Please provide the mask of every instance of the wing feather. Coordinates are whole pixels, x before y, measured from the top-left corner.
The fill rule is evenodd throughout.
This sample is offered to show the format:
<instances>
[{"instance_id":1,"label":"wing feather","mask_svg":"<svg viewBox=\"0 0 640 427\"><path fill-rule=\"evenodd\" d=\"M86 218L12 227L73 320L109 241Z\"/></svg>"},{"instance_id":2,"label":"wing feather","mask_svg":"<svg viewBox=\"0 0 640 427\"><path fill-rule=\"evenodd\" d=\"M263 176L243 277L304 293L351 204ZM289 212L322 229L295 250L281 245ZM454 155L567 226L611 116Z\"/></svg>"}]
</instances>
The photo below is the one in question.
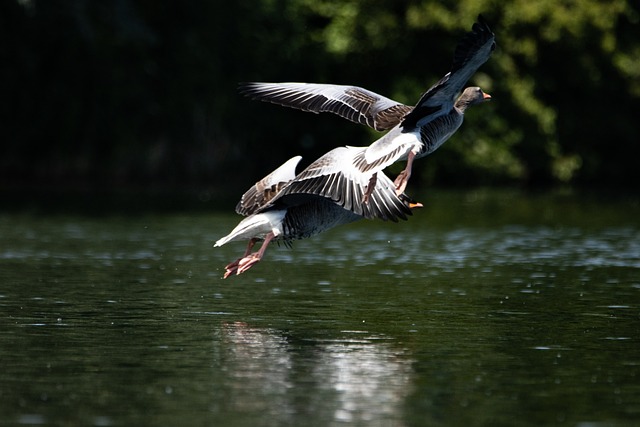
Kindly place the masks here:
<instances>
[{"instance_id":1,"label":"wing feather","mask_svg":"<svg viewBox=\"0 0 640 427\"><path fill-rule=\"evenodd\" d=\"M246 216L250 215L259 211L281 192L283 188L291 182L296 177L295 170L302 157L296 155L268 175L260 180L242 195L241 199L236 206L236 212L241 215Z\"/></svg>"},{"instance_id":2,"label":"wing feather","mask_svg":"<svg viewBox=\"0 0 640 427\"><path fill-rule=\"evenodd\" d=\"M365 173L361 172L354 164L354 158L362 154L367 147L339 147L329 152L310 165L285 186L269 203L266 209L279 203L287 206L290 200L301 200L292 196L301 195L313 195L323 197L331 200L342 207L366 218L376 218L395 221L407 218L411 211L407 204L396 194L395 187L388 177L380 170L376 170ZM373 173L377 173L377 183L370 196L369 203L363 203L363 196Z\"/></svg>"},{"instance_id":3,"label":"wing feather","mask_svg":"<svg viewBox=\"0 0 640 427\"><path fill-rule=\"evenodd\" d=\"M402 121L403 117L411 111L412 107L400 103L363 88L355 86L309 83L297 83L293 82L277 83L253 82L249 83L241 83L239 89L241 93L255 100L259 100L314 113L329 112L340 116L356 123L363 124L380 131L391 129Z\"/></svg>"},{"instance_id":4,"label":"wing feather","mask_svg":"<svg viewBox=\"0 0 640 427\"><path fill-rule=\"evenodd\" d=\"M456 98L473 74L488 60L496 46L494 34L483 17L479 15L476 23L474 23L471 30L461 40L455 48L451 69L445 76L422 95L412 112L406 115L402 123L403 129L423 125L439 116L447 113L453 108Z\"/></svg>"}]
</instances>

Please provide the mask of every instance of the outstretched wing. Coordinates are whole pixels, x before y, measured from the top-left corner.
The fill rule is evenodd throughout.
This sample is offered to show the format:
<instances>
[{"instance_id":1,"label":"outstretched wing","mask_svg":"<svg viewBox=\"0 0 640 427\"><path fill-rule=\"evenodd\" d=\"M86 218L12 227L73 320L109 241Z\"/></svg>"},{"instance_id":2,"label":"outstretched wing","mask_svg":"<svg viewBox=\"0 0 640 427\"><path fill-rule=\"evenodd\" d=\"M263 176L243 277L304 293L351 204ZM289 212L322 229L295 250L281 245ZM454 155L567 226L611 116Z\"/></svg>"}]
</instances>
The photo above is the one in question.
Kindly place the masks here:
<instances>
[{"instance_id":1,"label":"outstretched wing","mask_svg":"<svg viewBox=\"0 0 640 427\"><path fill-rule=\"evenodd\" d=\"M471 31L466 34L458 44L455 50L451 70L438 82L434 85L421 97L413 111L406 116L402 124L405 129L426 124L435 118L450 111L454 104L458 95L467 82L480 66L486 62L495 48L495 36L483 17L479 14L477 22L473 24Z\"/></svg>"},{"instance_id":2,"label":"outstretched wing","mask_svg":"<svg viewBox=\"0 0 640 427\"><path fill-rule=\"evenodd\" d=\"M266 205L290 182L295 178L295 170L302 157L300 156L295 156L255 184L248 190L244 193L236 207L236 212L241 215L247 216L259 211Z\"/></svg>"},{"instance_id":3,"label":"outstretched wing","mask_svg":"<svg viewBox=\"0 0 640 427\"><path fill-rule=\"evenodd\" d=\"M271 201L271 205L278 203L288 206L289 200L298 200L293 195L309 194L324 197L331 200L342 207L366 218L378 218L395 222L399 219L405 219L411 214L411 210L406 202L396 194L395 185L378 167L364 173L356 164L358 158L362 158L367 147L338 147L321 157L301 172ZM362 202L368 185L375 185L367 203ZM372 175L376 175L376 182L371 181Z\"/></svg>"},{"instance_id":4,"label":"outstretched wing","mask_svg":"<svg viewBox=\"0 0 640 427\"><path fill-rule=\"evenodd\" d=\"M254 82L252 83L241 83L239 89L241 93L255 100L260 100L315 113L330 112L357 123L366 125L378 131L388 130L399 124L402 120L413 108L359 87L341 85L306 83L268 83Z\"/></svg>"}]
</instances>

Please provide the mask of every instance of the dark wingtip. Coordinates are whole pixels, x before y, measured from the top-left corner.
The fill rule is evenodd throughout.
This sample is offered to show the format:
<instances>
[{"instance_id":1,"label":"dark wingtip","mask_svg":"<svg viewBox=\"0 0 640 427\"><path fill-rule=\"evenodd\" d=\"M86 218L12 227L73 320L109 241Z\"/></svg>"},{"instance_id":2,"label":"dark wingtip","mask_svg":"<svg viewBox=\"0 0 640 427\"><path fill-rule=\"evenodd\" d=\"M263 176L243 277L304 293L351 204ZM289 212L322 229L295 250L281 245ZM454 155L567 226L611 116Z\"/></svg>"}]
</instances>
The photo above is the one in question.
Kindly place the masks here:
<instances>
[{"instance_id":1,"label":"dark wingtip","mask_svg":"<svg viewBox=\"0 0 640 427\"><path fill-rule=\"evenodd\" d=\"M479 14L475 23L473 24L472 28L472 32L485 32L485 31L492 35L493 35L493 33L490 27L488 22L484 17L482 14Z\"/></svg>"},{"instance_id":2,"label":"dark wingtip","mask_svg":"<svg viewBox=\"0 0 640 427\"><path fill-rule=\"evenodd\" d=\"M495 36L488 22L481 13L477 16L477 21L472 27L472 32L476 33L479 32L487 32L491 36ZM491 47L491 51L495 50L496 45L495 40Z\"/></svg>"}]
</instances>

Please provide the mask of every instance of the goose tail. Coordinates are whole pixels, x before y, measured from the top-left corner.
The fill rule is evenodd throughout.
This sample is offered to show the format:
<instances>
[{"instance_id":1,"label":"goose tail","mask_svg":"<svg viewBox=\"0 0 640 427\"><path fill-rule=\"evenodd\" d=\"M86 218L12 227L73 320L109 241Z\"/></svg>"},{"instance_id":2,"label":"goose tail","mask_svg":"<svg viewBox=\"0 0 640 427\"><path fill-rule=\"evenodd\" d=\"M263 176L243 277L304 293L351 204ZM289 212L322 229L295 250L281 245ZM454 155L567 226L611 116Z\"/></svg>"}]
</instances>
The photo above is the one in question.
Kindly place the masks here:
<instances>
[{"instance_id":1,"label":"goose tail","mask_svg":"<svg viewBox=\"0 0 640 427\"><path fill-rule=\"evenodd\" d=\"M254 238L263 239L267 234L273 232L277 237L281 232L281 226L282 220L286 211L269 211L269 212L252 215L242 220L228 235L221 238L215 242L214 247L219 247L231 241L242 240Z\"/></svg>"}]
</instances>

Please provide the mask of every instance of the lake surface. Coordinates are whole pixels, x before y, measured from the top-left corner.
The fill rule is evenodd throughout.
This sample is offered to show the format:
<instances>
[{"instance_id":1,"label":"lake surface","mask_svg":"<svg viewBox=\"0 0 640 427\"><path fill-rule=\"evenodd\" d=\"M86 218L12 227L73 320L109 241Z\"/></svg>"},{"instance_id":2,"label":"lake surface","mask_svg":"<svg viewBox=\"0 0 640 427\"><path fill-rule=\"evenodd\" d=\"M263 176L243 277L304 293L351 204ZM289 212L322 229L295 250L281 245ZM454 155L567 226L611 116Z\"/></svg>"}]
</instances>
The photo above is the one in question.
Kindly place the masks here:
<instances>
[{"instance_id":1,"label":"lake surface","mask_svg":"<svg viewBox=\"0 0 640 427\"><path fill-rule=\"evenodd\" d=\"M599 198L557 194L525 195L515 192L478 191L461 193L431 193L420 199L426 206L405 223L360 221L294 244L293 249L272 245L261 263L243 275L222 280L224 265L242 255L244 242L213 249L213 242L230 231L240 217L214 210L93 214L25 212L13 209L0 214L0 425L131 426L474 426L635 426L640 424L640 205L638 197Z\"/></svg>"}]
</instances>

